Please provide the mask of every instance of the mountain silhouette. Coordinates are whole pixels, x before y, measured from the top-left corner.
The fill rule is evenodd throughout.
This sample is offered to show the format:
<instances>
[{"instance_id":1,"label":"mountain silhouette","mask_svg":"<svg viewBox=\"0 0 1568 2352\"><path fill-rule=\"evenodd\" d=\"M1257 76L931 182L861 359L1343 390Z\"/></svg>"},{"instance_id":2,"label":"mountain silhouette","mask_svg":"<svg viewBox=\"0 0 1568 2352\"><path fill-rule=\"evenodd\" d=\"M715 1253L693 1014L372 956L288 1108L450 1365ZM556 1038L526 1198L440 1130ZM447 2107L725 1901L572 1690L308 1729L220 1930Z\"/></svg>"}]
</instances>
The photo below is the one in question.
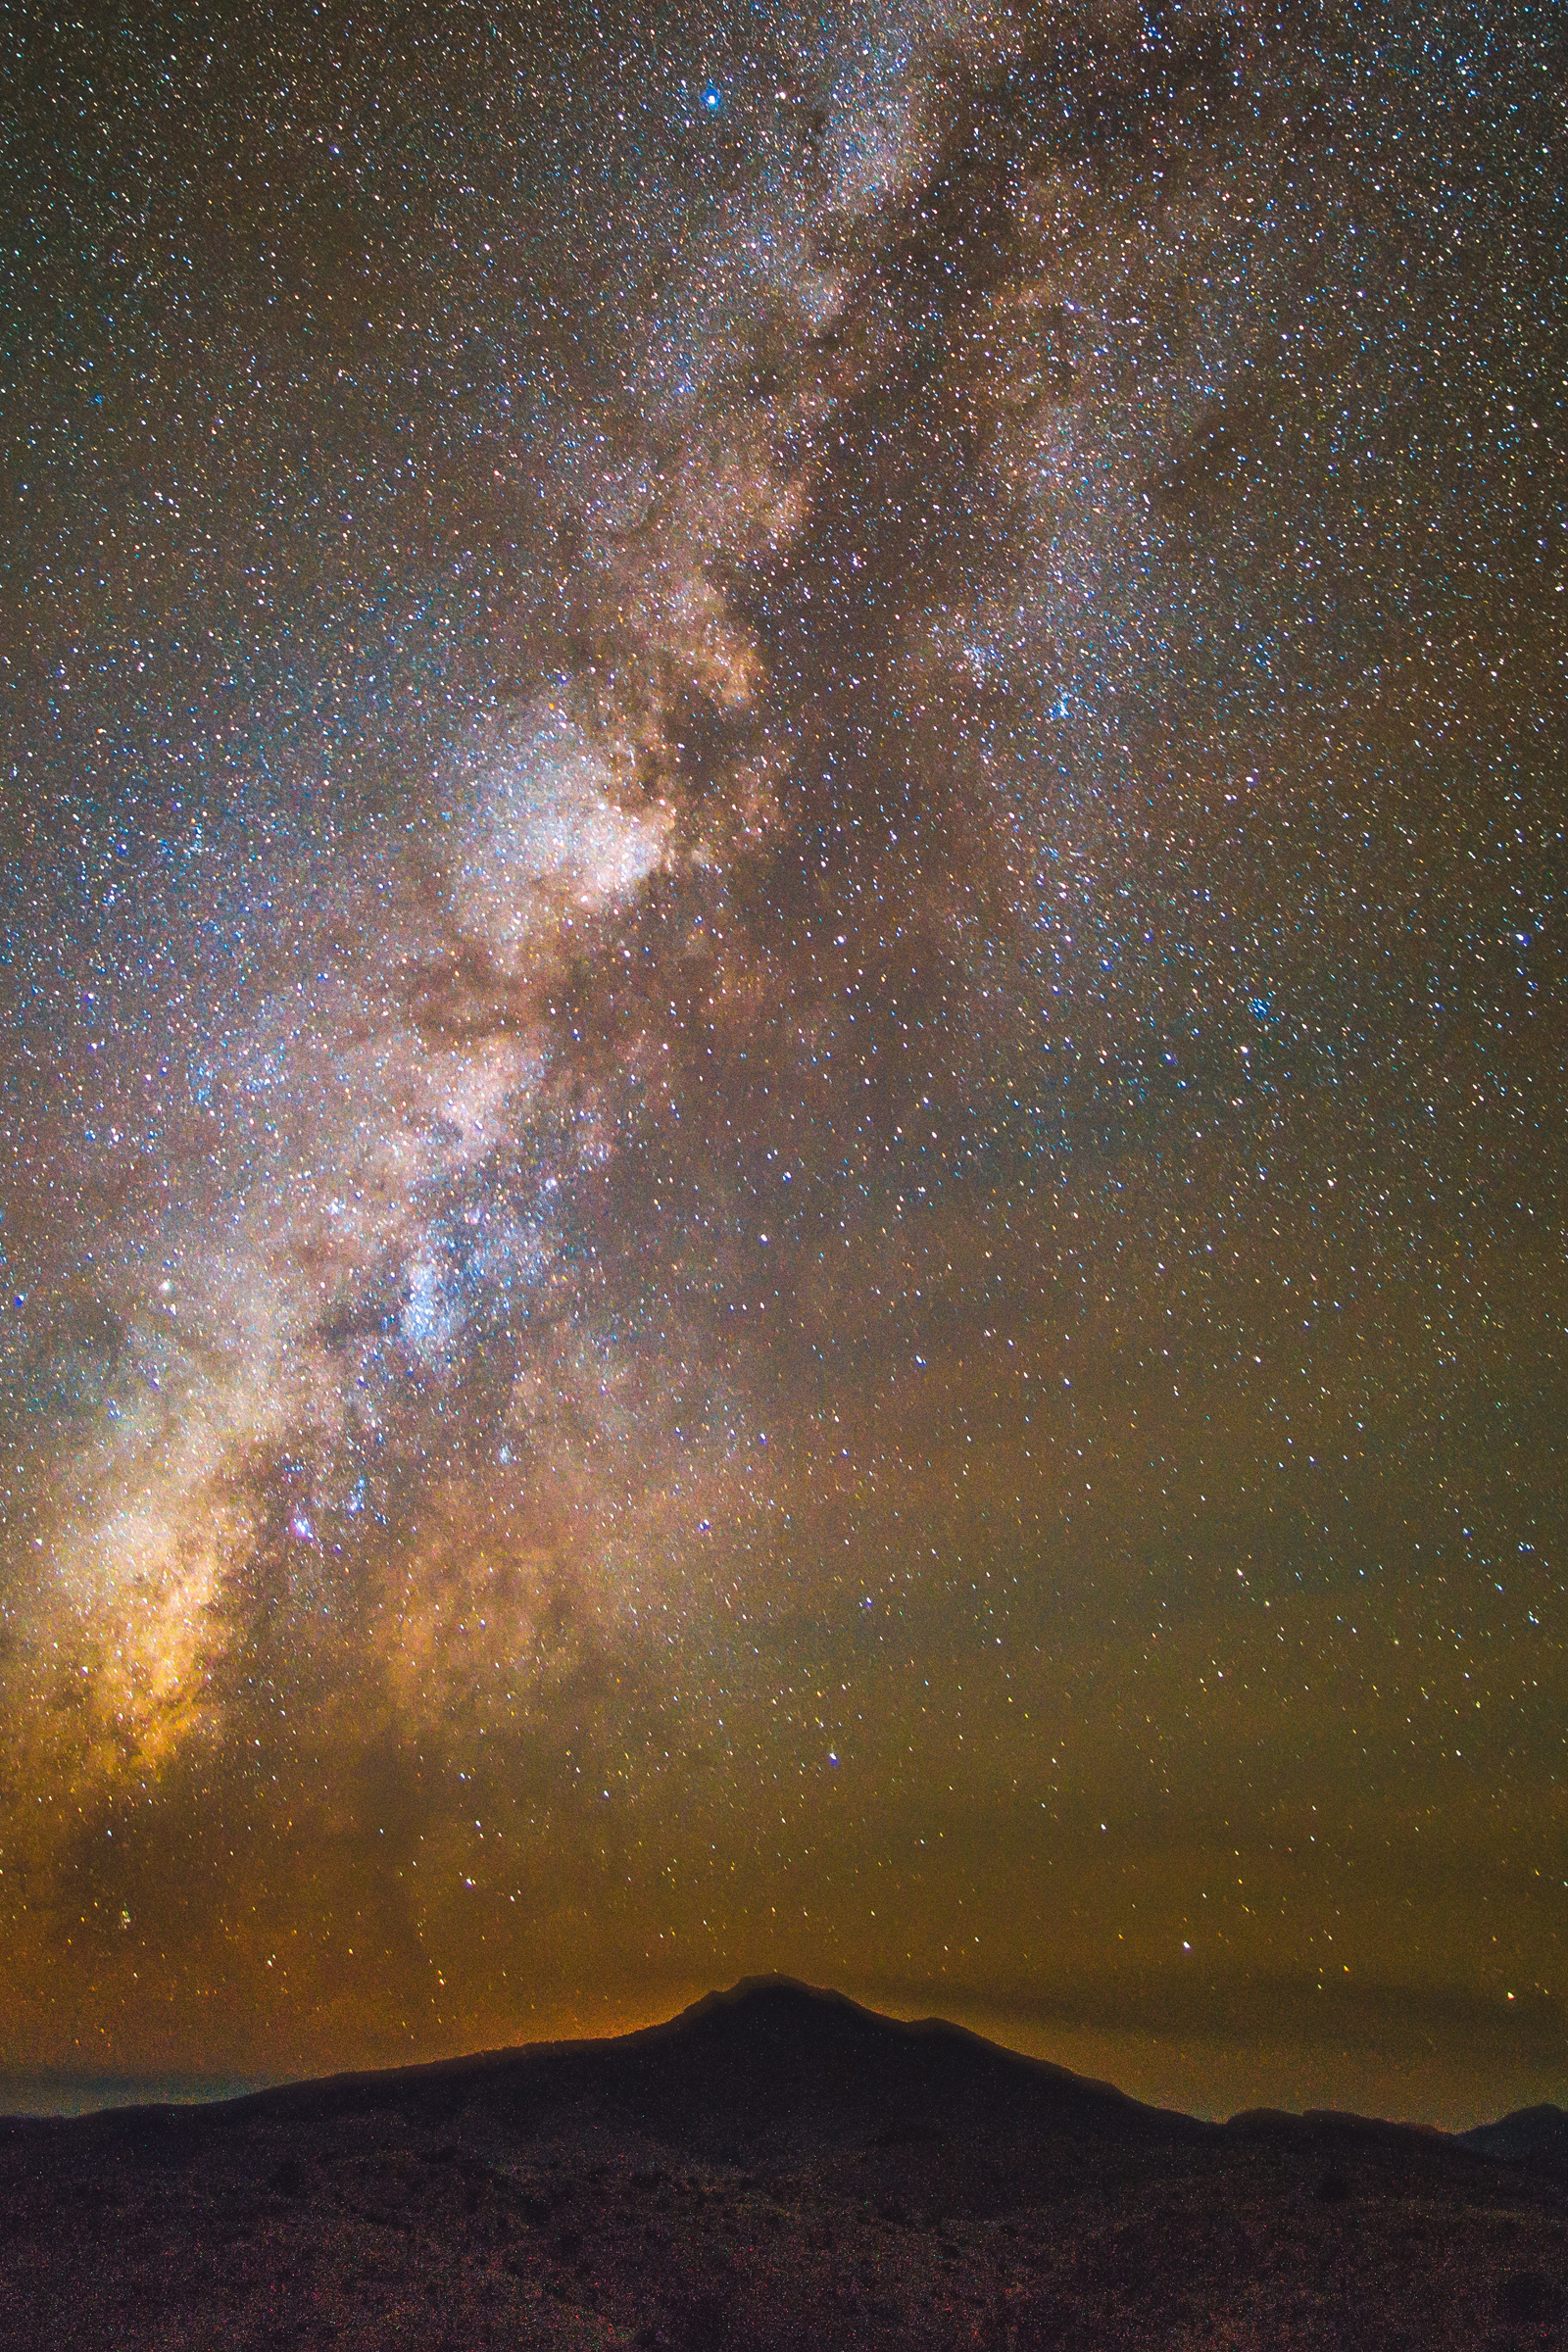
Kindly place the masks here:
<instances>
[{"instance_id":1,"label":"mountain silhouette","mask_svg":"<svg viewBox=\"0 0 1568 2352\"><path fill-rule=\"evenodd\" d=\"M1221 2126L1159 2109L936 2020L902 2025L831 1992L771 1977L710 1995L668 2022L616 2039L535 2045L424 2066L285 2085L205 2107L143 2106L77 2118L0 2121L0 2347L320 2346L430 2351L539 2345L706 2352L986 2347L1001 2352L1097 2352L1116 2346L1461 2347L1560 2344L1566 2257L1560 2110L1535 2109L1459 2136L1347 2115L1252 2113Z\"/></svg>"},{"instance_id":2,"label":"mountain silhouette","mask_svg":"<svg viewBox=\"0 0 1568 2352\"><path fill-rule=\"evenodd\" d=\"M1542 2160L1556 2163L1568 2171L1568 2112L1552 2104L1544 2103L1512 2112L1497 2120L1474 2128L1459 2135L1465 2145L1481 2154L1506 2161L1521 2162Z\"/></svg>"}]
</instances>

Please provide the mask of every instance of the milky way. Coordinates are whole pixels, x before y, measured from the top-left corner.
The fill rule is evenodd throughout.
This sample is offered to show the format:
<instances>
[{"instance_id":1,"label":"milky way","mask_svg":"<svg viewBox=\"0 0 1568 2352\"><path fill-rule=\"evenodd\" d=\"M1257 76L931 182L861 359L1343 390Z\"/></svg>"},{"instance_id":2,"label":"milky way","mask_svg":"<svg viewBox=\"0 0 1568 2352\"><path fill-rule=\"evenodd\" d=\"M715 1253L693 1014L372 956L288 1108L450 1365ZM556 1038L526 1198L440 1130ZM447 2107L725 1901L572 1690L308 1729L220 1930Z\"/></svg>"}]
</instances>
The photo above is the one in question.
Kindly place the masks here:
<instances>
[{"instance_id":1,"label":"milky way","mask_svg":"<svg viewBox=\"0 0 1568 2352\"><path fill-rule=\"evenodd\" d=\"M0 2066L277 2074L632 2022L744 1971L779 1966L907 2010L943 2009L1192 2105L1326 2097L1466 2118L1559 2085L1563 2051L1564 1085L1565 49L1550 8L833 4L818 12L276 12L13 27L5 269L0 1443Z\"/></svg>"}]
</instances>

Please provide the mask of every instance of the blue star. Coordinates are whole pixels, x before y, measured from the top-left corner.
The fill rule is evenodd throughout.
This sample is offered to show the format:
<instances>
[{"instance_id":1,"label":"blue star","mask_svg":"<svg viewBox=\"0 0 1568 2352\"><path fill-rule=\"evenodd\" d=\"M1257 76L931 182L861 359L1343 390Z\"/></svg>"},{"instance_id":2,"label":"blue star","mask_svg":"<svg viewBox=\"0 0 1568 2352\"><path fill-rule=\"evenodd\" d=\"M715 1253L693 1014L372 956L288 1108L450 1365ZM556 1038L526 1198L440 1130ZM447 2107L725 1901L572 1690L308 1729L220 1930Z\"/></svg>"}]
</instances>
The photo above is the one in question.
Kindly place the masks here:
<instances>
[{"instance_id":1,"label":"blue star","mask_svg":"<svg viewBox=\"0 0 1568 2352\"><path fill-rule=\"evenodd\" d=\"M720 111L723 101L723 91L714 80L709 80L704 85L700 95L700 105L703 111L711 117Z\"/></svg>"}]
</instances>

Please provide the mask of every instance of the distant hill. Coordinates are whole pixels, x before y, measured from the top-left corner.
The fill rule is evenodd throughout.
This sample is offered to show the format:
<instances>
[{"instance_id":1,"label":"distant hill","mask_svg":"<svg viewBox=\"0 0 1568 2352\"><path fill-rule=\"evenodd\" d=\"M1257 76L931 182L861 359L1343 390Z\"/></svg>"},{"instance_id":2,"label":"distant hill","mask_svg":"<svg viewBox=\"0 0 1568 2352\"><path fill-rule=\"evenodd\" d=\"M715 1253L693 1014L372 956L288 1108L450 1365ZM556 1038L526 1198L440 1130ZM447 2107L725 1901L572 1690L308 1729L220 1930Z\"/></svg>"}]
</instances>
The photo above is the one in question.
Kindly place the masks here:
<instances>
[{"instance_id":1,"label":"distant hill","mask_svg":"<svg viewBox=\"0 0 1568 2352\"><path fill-rule=\"evenodd\" d=\"M1463 2144L1488 2157L1507 2161L1544 2159L1568 2165L1568 2113L1554 2104L1544 2103L1513 2112L1496 2121L1474 2128L1458 2135Z\"/></svg>"},{"instance_id":2,"label":"distant hill","mask_svg":"<svg viewBox=\"0 0 1568 2352\"><path fill-rule=\"evenodd\" d=\"M407 2070L277 2087L231 2104L271 2116L320 2120L392 2104L407 2114L441 2118L460 2111L540 2138L658 2148L719 2164L744 2165L822 2158L868 2145L882 2150L942 2144L952 2153L982 2142L989 2161L1028 2162L1088 2138L1123 2144L1146 2140L1193 2140L1218 2129L1183 2115L1149 2107L1108 2086L1015 2053L941 2020L902 2024L829 1991L771 1976L707 1996L668 2022L617 2038L534 2046Z\"/></svg>"}]
</instances>

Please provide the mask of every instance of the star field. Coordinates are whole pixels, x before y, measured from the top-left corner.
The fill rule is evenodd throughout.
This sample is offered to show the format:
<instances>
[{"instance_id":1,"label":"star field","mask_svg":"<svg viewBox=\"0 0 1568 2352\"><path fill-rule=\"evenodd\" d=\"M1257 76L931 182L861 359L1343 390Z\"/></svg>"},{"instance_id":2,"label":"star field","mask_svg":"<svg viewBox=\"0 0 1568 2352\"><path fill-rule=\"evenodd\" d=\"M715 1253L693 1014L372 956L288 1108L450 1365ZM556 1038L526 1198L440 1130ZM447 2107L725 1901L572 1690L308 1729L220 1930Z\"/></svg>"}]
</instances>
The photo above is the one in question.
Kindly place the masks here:
<instances>
[{"instance_id":1,"label":"star field","mask_svg":"<svg viewBox=\"0 0 1568 2352\"><path fill-rule=\"evenodd\" d=\"M641 2023L711 1984L775 1967L911 2014L939 2011L1188 2107L1333 2103L1460 2122L1560 2092L1568 1869L1563 1866L1565 640L1565 48L1549 8L842 4L821 12L310 8L25 22L4 34L19 108L0 218L9 400L0 405L0 2068L272 2076Z\"/></svg>"}]
</instances>

